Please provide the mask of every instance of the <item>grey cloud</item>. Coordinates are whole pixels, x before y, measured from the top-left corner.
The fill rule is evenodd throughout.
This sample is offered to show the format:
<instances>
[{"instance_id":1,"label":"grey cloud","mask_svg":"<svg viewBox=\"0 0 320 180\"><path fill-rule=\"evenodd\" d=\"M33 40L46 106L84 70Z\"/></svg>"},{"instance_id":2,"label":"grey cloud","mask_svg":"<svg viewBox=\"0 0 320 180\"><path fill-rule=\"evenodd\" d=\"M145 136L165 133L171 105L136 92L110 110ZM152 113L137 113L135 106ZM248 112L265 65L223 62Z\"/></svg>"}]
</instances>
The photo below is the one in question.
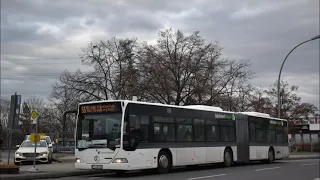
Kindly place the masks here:
<instances>
[{"instance_id":1,"label":"grey cloud","mask_svg":"<svg viewBox=\"0 0 320 180\"><path fill-rule=\"evenodd\" d=\"M224 48L223 53L229 57L235 57L239 59L250 59L257 78L252 81L253 85L266 87L275 82L283 58L293 46L319 33L319 2L312 0L284 0L280 1L274 0L263 1L249 0L240 1L222 0L200 0L196 1L168 0L125 0L92 0L88 1L74 0L67 1L63 0L24 1L2 0L1 5L1 59L18 59L10 62L14 64L19 64L35 74L40 74L40 76L28 75L21 70L11 69L2 63L1 71L13 76L1 77L1 81L7 79L5 85L1 82L3 92L9 93L15 89L22 89L25 94L34 92L39 95L47 96L50 92L52 82L46 79L58 79L58 74L63 70L68 69L73 72L78 68L87 69L89 68L81 66L77 58L81 52L80 48L86 47L90 41L105 40L112 36L129 37L135 36L142 40L150 40L156 38L158 30L167 26L177 29L181 29L188 33L198 30L208 42L219 41ZM315 72L319 72L319 40L304 45L295 51L289 58L283 72L283 79L289 78L292 74L304 78L304 81L291 78L289 83L307 86L316 90L319 84L308 84L305 79ZM32 61L26 62L21 59L25 57L73 57L75 58L56 61L67 63L58 65L56 64L40 65L39 61ZM311 97L315 96L316 92L301 88L302 94L306 101L315 102ZM41 34L37 33L45 24L59 28L59 32L50 33L50 29ZM33 79L42 82L41 90L26 87ZM252 11L251 16L232 16L245 7ZM8 84L8 80L20 80L16 83ZM51 62L48 58L45 62ZM24 65L31 63L36 65Z\"/></svg>"}]
</instances>

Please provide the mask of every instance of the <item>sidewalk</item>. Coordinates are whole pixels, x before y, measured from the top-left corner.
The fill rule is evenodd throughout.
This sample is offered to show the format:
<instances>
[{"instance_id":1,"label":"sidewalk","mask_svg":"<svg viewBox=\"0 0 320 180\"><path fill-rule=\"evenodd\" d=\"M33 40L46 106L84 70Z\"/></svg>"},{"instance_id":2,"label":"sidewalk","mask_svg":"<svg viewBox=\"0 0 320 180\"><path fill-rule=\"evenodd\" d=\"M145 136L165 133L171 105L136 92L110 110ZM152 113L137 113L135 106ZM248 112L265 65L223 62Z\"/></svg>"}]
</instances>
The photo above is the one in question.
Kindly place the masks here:
<instances>
[{"instance_id":1,"label":"sidewalk","mask_svg":"<svg viewBox=\"0 0 320 180\"><path fill-rule=\"evenodd\" d=\"M316 152L294 152L290 153L288 160L289 159L320 159L320 153Z\"/></svg>"},{"instance_id":2,"label":"sidewalk","mask_svg":"<svg viewBox=\"0 0 320 180\"><path fill-rule=\"evenodd\" d=\"M69 154L57 153L58 154L54 154L53 157L53 161L61 163L68 163L75 162L75 156L73 154Z\"/></svg>"},{"instance_id":3,"label":"sidewalk","mask_svg":"<svg viewBox=\"0 0 320 180\"><path fill-rule=\"evenodd\" d=\"M52 164L36 165L36 168L40 171L37 173L31 173L27 171L34 166L30 165L24 166L20 166L20 174L0 174L0 179L17 180L25 180L40 179L53 178L57 178L73 176L89 175L94 174L105 173L109 172L105 170L104 171L100 170L79 170L74 168L74 163L54 163Z\"/></svg>"}]
</instances>

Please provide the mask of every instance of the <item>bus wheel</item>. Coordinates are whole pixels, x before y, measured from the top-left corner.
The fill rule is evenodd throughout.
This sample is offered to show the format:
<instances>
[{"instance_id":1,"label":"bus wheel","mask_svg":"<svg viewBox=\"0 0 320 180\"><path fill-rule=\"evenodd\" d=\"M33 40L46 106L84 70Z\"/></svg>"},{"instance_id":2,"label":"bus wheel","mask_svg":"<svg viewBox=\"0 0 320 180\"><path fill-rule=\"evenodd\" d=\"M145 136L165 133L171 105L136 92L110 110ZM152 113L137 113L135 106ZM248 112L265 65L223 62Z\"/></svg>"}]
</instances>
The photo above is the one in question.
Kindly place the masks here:
<instances>
[{"instance_id":1,"label":"bus wheel","mask_svg":"<svg viewBox=\"0 0 320 180\"><path fill-rule=\"evenodd\" d=\"M168 152L164 151L160 151L158 158L158 169L157 167L158 172L162 174L167 173L170 171L172 162L171 158Z\"/></svg>"},{"instance_id":2,"label":"bus wheel","mask_svg":"<svg viewBox=\"0 0 320 180\"><path fill-rule=\"evenodd\" d=\"M274 162L275 156L274 158L274 153L273 149L270 148L268 154L268 158L267 162L268 164L272 164Z\"/></svg>"},{"instance_id":3,"label":"bus wheel","mask_svg":"<svg viewBox=\"0 0 320 180\"><path fill-rule=\"evenodd\" d=\"M233 161L233 156L231 151L229 151L231 150L227 148L224 153L224 166L226 167L230 167L232 165Z\"/></svg>"}]
</instances>

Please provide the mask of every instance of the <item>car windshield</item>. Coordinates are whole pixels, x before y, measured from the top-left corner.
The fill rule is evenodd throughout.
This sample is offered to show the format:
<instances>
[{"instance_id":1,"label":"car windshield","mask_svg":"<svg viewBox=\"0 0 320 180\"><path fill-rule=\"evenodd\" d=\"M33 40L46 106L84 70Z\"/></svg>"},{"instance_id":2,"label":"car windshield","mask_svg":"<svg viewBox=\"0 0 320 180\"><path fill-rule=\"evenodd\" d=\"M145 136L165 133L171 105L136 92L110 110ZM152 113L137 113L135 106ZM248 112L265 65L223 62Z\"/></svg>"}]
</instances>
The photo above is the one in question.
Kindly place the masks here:
<instances>
[{"instance_id":1,"label":"car windshield","mask_svg":"<svg viewBox=\"0 0 320 180\"><path fill-rule=\"evenodd\" d=\"M103 147L107 147L111 149L115 149L116 140L120 140L121 132L121 117L122 117L121 113L104 113L102 114L94 114L84 115L80 116L78 123L77 142L77 148L96 148L99 146Z\"/></svg>"},{"instance_id":2,"label":"car windshield","mask_svg":"<svg viewBox=\"0 0 320 180\"><path fill-rule=\"evenodd\" d=\"M35 143L31 142L27 141L29 142L25 142L20 146L23 147L35 147ZM46 142L37 142L37 147L47 147L47 146Z\"/></svg>"}]
</instances>

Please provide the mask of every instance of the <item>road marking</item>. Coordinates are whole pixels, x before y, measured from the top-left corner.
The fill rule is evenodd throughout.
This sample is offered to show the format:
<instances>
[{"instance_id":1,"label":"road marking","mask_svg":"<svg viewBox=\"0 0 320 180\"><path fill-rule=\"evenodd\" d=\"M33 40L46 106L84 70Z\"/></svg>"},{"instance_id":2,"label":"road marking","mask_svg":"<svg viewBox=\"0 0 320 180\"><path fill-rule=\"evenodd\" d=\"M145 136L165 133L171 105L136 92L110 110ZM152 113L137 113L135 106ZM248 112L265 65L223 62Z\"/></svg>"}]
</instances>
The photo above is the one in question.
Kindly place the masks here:
<instances>
[{"instance_id":1,"label":"road marking","mask_svg":"<svg viewBox=\"0 0 320 180\"><path fill-rule=\"evenodd\" d=\"M266 168L254 170L257 171L262 171L267 170L278 169L282 167L274 167L270 168Z\"/></svg>"},{"instance_id":2,"label":"road marking","mask_svg":"<svg viewBox=\"0 0 320 180\"><path fill-rule=\"evenodd\" d=\"M316 178L313 180L320 180L320 178Z\"/></svg>"},{"instance_id":3,"label":"road marking","mask_svg":"<svg viewBox=\"0 0 320 180\"><path fill-rule=\"evenodd\" d=\"M306 166L318 165L320 163L311 163L309 164L304 164L300 165L301 167Z\"/></svg>"},{"instance_id":4,"label":"road marking","mask_svg":"<svg viewBox=\"0 0 320 180\"><path fill-rule=\"evenodd\" d=\"M219 174L217 175L206 176L200 177L190 178L187 180L193 180L202 179L215 177L224 176L227 174Z\"/></svg>"},{"instance_id":5,"label":"road marking","mask_svg":"<svg viewBox=\"0 0 320 180\"><path fill-rule=\"evenodd\" d=\"M100 179L102 177L90 177L87 179Z\"/></svg>"}]
</instances>

